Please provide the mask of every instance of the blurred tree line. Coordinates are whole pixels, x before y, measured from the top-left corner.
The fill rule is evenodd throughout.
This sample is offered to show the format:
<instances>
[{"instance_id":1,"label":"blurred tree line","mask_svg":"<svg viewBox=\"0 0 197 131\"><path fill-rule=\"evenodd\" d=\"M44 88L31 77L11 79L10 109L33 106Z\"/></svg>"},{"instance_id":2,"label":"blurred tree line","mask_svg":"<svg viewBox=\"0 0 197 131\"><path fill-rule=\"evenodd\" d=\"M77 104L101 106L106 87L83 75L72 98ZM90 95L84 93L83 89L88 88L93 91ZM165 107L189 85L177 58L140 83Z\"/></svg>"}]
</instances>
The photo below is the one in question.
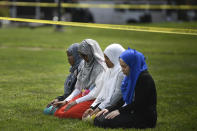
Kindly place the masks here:
<instances>
[{"instance_id":1,"label":"blurred tree line","mask_svg":"<svg viewBox=\"0 0 197 131\"><path fill-rule=\"evenodd\" d=\"M9 16L9 10L8 6L6 6L0 5L0 16L5 17ZM3 1L9 1L7 0L0 0L0 2Z\"/></svg>"}]
</instances>

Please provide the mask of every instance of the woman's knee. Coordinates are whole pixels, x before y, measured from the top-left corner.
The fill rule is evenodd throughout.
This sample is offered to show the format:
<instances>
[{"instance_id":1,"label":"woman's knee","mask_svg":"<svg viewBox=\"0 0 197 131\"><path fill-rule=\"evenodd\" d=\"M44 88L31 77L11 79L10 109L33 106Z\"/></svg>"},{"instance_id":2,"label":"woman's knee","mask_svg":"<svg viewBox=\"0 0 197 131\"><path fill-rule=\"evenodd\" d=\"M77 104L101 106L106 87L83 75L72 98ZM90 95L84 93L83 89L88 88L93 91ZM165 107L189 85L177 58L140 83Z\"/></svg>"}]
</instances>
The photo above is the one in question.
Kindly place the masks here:
<instances>
[{"instance_id":1,"label":"woman's knee","mask_svg":"<svg viewBox=\"0 0 197 131\"><path fill-rule=\"evenodd\" d=\"M94 125L97 126L106 128L108 124L106 123L108 123L108 119L105 119L105 116L107 115L100 115L100 116L95 118L94 121Z\"/></svg>"}]
</instances>

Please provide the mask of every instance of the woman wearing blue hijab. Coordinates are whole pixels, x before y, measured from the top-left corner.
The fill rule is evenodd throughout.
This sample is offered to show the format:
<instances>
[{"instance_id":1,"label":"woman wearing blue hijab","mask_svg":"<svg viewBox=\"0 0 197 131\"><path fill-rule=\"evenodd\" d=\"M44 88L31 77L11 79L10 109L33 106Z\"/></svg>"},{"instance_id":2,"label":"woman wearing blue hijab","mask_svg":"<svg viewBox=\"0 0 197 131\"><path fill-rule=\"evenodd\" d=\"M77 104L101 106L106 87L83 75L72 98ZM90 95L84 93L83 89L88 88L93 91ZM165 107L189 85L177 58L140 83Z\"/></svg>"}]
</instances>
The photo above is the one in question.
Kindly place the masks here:
<instances>
[{"instance_id":1,"label":"woman wearing blue hijab","mask_svg":"<svg viewBox=\"0 0 197 131\"><path fill-rule=\"evenodd\" d=\"M48 114L52 115L57 110L56 105L54 105L55 102L62 101L68 97L72 92L74 90L75 84L77 80L77 76L81 69L81 68L80 64L81 65L83 64L82 59L79 55L78 53L78 49L79 45L80 44L76 43L73 44L67 49L66 54L67 52L68 61L71 66L69 72L70 70L70 74L67 77L64 84L64 94L61 96L59 96L55 99L50 102L44 110L44 114Z\"/></svg>"},{"instance_id":2,"label":"woman wearing blue hijab","mask_svg":"<svg viewBox=\"0 0 197 131\"><path fill-rule=\"evenodd\" d=\"M122 94L122 99L112 106L106 108L98 113L96 119L95 117L94 124L97 126L107 128L154 128L156 125L157 118L156 103L156 90L154 81L151 76L147 70L147 66L145 62L145 58L143 54L135 50L129 48L129 49L123 52L120 56L120 64L122 68L122 72L126 75L122 82L121 88Z\"/></svg>"}]
</instances>

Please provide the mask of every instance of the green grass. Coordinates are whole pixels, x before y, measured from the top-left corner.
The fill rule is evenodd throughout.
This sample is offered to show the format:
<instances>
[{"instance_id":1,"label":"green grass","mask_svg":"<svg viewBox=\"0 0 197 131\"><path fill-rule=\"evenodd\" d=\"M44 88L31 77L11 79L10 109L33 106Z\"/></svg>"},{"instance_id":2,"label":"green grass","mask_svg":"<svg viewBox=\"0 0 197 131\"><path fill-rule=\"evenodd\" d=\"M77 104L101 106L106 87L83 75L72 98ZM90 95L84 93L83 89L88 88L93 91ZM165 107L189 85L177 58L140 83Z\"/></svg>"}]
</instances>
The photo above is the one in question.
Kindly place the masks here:
<instances>
[{"instance_id":1,"label":"green grass","mask_svg":"<svg viewBox=\"0 0 197 131\"><path fill-rule=\"evenodd\" d=\"M70 44L81 41L86 38L91 38L97 40L101 46L103 50L111 43L121 43L125 48L130 47L143 52L147 59L149 70L156 82L158 103L157 105L158 113L158 118L157 127L154 129L145 129L148 130L197 130L197 55L197 36L155 33L124 31L88 28L66 27L64 32L54 32L54 28L50 27L44 27L32 29L23 27L25 28L4 28L0 29L0 130L4 131L9 130L52 130L103 130L105 129L95 127L92 125L79 120L69 119L59 119L52 116L47 116L43 114L43 110L48 102L57 96L63 94L63 85L65 77L68 73L69 67L66 56L65 50ZM163 27L172 27L172 24L159 24ZM185 27L191 28L190 23L181 24ZM118 131L124 129L113 129ZM136 129L128 129L132 130Z\"/></svg>"}]
</instances>

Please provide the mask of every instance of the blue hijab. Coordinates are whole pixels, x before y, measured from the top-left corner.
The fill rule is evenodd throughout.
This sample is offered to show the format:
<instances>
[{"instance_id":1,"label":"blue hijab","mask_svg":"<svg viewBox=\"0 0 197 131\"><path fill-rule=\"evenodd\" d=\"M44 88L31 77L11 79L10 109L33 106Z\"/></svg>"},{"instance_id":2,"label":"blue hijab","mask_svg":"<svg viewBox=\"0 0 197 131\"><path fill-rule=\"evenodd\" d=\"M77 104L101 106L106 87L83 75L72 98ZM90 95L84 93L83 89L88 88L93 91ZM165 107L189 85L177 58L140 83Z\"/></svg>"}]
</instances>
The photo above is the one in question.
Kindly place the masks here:
<instances>
[{"instance_id":1,"label":"blue hijab","mask_svg":"<svg viewBox=\"0 0 197 131\"><path fill-rule=\"evenodd\" d=\"M120 57L129 67L130 69L129 75L124 78L122 82L121 88L123 99L127 104L128 104L132 103L133 99L133 97L135 89L136 83L141 72L145 70L147 70L147 66L145 62L145 58L143 54L135 50L129 48L121 54Z\"/></svg>"}]
</instances>

